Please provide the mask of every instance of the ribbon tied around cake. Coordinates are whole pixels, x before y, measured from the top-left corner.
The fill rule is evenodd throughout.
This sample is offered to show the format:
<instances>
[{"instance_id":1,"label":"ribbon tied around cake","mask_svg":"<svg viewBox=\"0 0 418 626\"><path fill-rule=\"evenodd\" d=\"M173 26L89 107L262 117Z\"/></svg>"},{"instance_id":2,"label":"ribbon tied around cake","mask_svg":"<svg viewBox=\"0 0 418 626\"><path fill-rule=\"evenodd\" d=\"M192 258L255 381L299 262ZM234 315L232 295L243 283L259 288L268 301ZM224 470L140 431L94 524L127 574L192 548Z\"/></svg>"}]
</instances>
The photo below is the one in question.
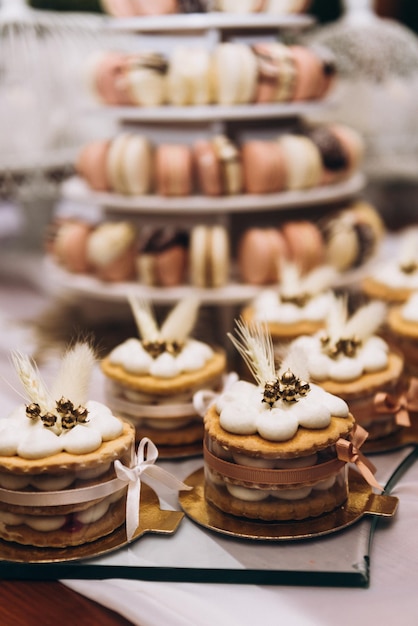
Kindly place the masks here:
<instances>
[{"instance_id":1,"label":"ribbon tied around cake","mask_svg":"<svg viewBox=\"0 0 418 626\"><path fill-rule=\"evenodd\" d=\"M148 477L173 491L184 490L188 490L192 489L174 476L159 466L155 465L158 457L158 450L154 443L148 438L144 437L139 443L137 453L134 457L131 467L124 466L119 460L115 461L114 466L116 475L119 480L128 484L126 507L126 532L128 542L132 540L139 523L141 480L146 483Z\"/></svg>"},{"instance_id":2,"label":"ribbon tied around cake","mask_svg":"<svg viewBox=\"0 0 418 626\"><path fill-rule=\"evenodd\" d=\"M355 464L361 474L370 486L374 487L380 491L383 491L383 487L378 483L374 476L376 468L372 462L364 456L364 454L359 450L368 436L367 431L357 424L356 424L349 440L341 438L336 442L336 451L339 459L347 463L351 463Z\"/></svg>"},{"instance_id":3,"label":"ribbon tied around cake","mask_svg":"<svg viewBox=\"0 0 418 626\"><path fill-rule=\"evenodd\" d=\"M393 413L395 416L396 422L399 426L410 427L410 412L418 412L418 378L410 378L408 390L398 393L391 394L386 392L378 392L374 399L374 404L375 410L379 413Z\"/></svg>"}]
</instances>

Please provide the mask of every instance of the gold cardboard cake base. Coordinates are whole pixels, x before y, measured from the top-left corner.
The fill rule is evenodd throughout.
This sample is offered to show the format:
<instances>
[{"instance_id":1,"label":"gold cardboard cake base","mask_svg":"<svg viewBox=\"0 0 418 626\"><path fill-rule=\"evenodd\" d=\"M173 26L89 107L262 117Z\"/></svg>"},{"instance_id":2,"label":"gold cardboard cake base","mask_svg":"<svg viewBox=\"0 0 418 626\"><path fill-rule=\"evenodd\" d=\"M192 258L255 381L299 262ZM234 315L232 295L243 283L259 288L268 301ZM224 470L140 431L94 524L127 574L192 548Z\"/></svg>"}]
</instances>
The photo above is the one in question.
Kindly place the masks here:
<instances>
[{"instance_id":1,"label":"gold cardboard cake base","mask_svg":"<svg viewBox=\"0 0 418 626\"><path fill-rule=\"evenodd\" d=\"M17 544L0 540L0 561L6 561L18 563L55 563L72 561L96 557L112 552L128 545L125 526L123 525L112 533L96 541L78 546L62 548L42 548ZM154 533L166 535L175 533L185 514L177 511L161 510L158 497L152 489L143 483L141 489L141 500L139 524L132 541L136 540L148 533Z\"/></svg>"},{"instance_id":2,"label":"gold cardboard cake base","mask_svg":"<svg viewBox=\"0 0 418 626\"><path fill-rule=\"evenodd\" d=\"M398 503L398 498L391 496L374 494L370 487L358 473L353 470L349 470L349 496L345 503L331 512L308 520L275 523L254 521L226 514L207 502L204 495L204 469L200 468L189 476L184 482L194 488L190 491L180 492L179 497L180 504L185 514L192 520L205 528L222 534L244 539L276 541L285 541L314 538L339 531L353 524L366 515L390 517L395 514Z\"/></svg>"}]
</instances>

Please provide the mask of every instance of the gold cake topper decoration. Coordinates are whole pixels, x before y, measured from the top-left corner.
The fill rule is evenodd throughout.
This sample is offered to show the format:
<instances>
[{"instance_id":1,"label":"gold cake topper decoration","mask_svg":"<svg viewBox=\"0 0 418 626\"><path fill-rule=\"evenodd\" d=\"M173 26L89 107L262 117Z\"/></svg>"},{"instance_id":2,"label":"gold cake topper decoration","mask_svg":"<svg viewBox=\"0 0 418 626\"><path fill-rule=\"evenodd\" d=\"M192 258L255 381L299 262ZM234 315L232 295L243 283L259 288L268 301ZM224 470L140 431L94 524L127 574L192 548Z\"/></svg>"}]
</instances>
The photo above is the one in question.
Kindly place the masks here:
<instances>
[{"instance_id":1,"label":"gold cake topper decoration","mask_svg":"<svg viewBox=\"0 0 418 626\"><path fill-rule=\"evenodd\" d=\"M35 421L41 420L45 427L51 429L58 435L73 428L79 424L84 424L88 422L89 412L85 405L90 378L95 359L93 349L86 343L78 343L67 351L62 359L58 373L50 389L45 384L35 363L29 356L18 353L12 353L12 361L25 392L25 413L28 418ZM58 396L59 400L53 400Z\"/></svg>"},{"instance_id":2,"label":"gold cake topper decoration","mask_svg":"<svg viewBox=\"0 0 418 626\"><path fill-rule=\"evenodd\" d=\"M257 383L263 390L262 403L266 403L271 409L277 401L292 403L307 395L310 390L306 368L303 367L301 359L298 359L296 350L290 350L282 362L281 371L276 371L272 338L265 323L255 322L246 323L242 318L235 321L238 338L229 333L227 335L241 355Z\"/></svg>"}]
</instances>

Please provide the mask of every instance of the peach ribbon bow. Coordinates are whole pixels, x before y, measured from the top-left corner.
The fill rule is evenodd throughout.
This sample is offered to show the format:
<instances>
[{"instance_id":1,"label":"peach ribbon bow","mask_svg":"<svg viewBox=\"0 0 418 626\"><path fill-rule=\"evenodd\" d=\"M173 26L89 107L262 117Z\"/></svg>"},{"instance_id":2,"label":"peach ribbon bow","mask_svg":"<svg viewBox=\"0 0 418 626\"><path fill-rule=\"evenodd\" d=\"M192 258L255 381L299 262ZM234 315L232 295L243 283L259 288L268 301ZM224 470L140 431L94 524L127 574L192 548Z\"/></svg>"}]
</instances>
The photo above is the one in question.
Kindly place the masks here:
<instances>
[{"instance_id":1,"label":"peach ribbon bow","mask_svg":"<svg viewBox=\"0 0 418 626\"><path fill-rule=\"evenodd\" d=\"M360 448L368 436L368 432L359 425L355 425L350 441L342 438L337 441L336 446L337 455L340 460L349 463L354 463L362 475L369 485L383 492L383 487L375 480L374 473L376 472L376 468L370 460L365 457L363 453L360 452Z\"/></svg>"},{"instance_id":2,"label":"peach ribbon bow","mask_svg":"<svg viewBox=\"0 0 418 626\"><path fill-rule=\"evenodd\" d=\"M410 412L418 411L418 378L411 378L409 382L409 386L406 392L392 394L385 392L378 392L374 399L374 404L375 410L379 413L393 413L395 416L396 422L399 426L410 427Z\"/></svg>"}]
</instances>

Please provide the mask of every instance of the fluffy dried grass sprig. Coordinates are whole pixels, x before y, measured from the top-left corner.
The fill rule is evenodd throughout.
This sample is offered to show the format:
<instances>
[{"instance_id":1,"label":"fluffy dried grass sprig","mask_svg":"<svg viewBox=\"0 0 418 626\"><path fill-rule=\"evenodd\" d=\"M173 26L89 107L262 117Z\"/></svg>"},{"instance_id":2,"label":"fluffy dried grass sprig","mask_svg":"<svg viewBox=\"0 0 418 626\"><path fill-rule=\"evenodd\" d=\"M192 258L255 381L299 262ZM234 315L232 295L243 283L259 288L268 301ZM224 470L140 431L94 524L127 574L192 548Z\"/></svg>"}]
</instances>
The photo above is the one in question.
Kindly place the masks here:
<instances>
[{"instance_id":1,"label":"fluffy dried grass sprig","mask_svg":"<svg viewBox=\"0 0 418 626\"><path fill-rule=\"evenodd\" d=\"M257 383L261 386L276 377L273 343L266 324L259 322L253 322L247 323L241 318L235 320L237 337L233 336L231 332L226 334L242 357Z\"/></svg>"},{"instance_id":2,"label":"fluffy dried grass sprig","mask_svg":"<svg viewBox=\"0 0 418 626\"><path fill-rule=\"evenodd\" d=\"M196 323L200 303L197 297L193 295L189 296L178 302L174 308L169 313L159 329L154 312L149 302L143 299L137 298L133 295L129 293L128 298L140 336L145 341L159 341L157 340L184 342L191 334Z\"/></svg>"}]
</instances>

